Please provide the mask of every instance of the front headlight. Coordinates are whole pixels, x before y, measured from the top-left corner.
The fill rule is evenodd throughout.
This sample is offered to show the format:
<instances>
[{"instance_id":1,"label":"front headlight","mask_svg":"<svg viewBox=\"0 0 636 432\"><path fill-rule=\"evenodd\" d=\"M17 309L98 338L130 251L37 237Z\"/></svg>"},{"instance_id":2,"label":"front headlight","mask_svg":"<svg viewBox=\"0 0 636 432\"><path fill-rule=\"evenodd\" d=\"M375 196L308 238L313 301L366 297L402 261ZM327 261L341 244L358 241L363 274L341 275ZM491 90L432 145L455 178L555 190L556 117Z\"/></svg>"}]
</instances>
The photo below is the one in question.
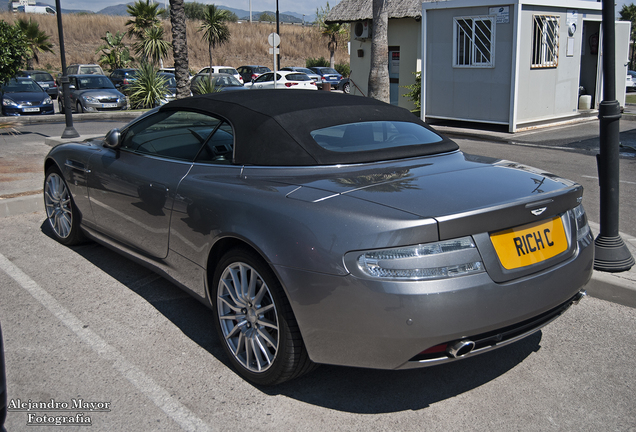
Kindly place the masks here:
<instances>
[{"instance_id":1,"label":"front headlight","mask_svg":"<svg viewBox=\"0 0 636 432\"><path fill-rule=\"evenodd\" d=\"M49 97L48 97L44 99L43 104L52 104L52 99Z\"/></svg>"},{"instance_id":2,"label":"front headlight","mask_svg":"<svg viewBox=\"0 0 636 432\"><path fill-rule=\"evenodd\" d=\"M18 105L16 102L9 98L6 98L6 97L2 99L2 102L3 106L17 107Z\"/></svg>"},{"instance_id":3,"label":"front headlight","mask_svg":"<svg viewBox=\"0 0 636 432\"><path fill-rule=\"evenodd\" d=\"M345 258L345 262L352 274L384 280L425 280L456 277L485 271L480 255L471 237L463 237L463 238L410 246L378 250L348 253Z\"/></svg>"},{"instance_id":4,"label":"front headlight","mask_svg":"<svg viewBox=\"0 0 636 432\"><path fill-rule=\"evenodd\" d=\"M100 103L99 99L96 98L91 96L82 96L82 97L87 103L98 104Z\"/></svg>"}]
</instances>

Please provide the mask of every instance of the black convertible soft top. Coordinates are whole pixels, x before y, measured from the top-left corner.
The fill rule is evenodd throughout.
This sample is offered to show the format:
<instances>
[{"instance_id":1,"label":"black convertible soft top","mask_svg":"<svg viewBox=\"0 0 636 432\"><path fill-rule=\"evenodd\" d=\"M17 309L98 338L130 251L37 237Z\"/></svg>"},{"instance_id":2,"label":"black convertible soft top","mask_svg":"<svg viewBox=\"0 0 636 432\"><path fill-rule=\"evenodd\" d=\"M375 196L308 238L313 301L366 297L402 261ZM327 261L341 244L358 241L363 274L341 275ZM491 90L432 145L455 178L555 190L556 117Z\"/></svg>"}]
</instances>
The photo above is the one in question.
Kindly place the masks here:
<instances>
[{"instance_id":1,"label":"black convertible soft top","mask_svg":"<svg viewBox=\"0 0 636 432\"><path fill-rule=\"evenodd\" d=\"M177 100L164 105L160 110L188 109L220 117L226 120L233 126L235 135L234 164L289 166L325 165L347 163L360 163L436 154L455 150L459 147L451 140L444 138L438 142L376 150L349 152L333 152L322 147L309 135L312 131L332 126L360 122L389 120L413 123L432 129L417 117L407 110L369 98L321 91L283 90L251 90L218 92Z\"/></svg>"}]
</instances>

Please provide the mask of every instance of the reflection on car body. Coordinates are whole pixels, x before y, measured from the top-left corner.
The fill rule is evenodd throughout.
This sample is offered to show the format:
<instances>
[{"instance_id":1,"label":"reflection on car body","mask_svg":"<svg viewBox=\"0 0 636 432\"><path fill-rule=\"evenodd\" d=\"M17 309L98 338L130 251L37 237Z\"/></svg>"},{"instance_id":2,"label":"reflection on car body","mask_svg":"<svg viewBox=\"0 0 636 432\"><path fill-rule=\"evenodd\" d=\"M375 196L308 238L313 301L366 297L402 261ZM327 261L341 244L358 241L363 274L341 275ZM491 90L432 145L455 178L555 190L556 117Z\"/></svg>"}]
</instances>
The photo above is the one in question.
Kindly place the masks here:
<instances>
[{"instance_id":1,"label":"reflection on car body","mask_svg":"<svg viewBox=\"0 0 636 432\"><path fill-rule=\"evenodd\" d=\"M370 99L323 92L252 91L209 94L173 101L99 140L59 145L46 156L44 196L48 220L59 242L71 245L90 237L150 266L212 308L215 322L200 324L216 330L220 343L237 372L255 384L272 385L300 376L320 363L386 369L406 369L440 364L486 352L526 337L555 319L583 295L582 289L591 277L594 252L592 236L582 204L582 186L532 167L462 153L454 142L442 136L406 110Z\"/></svg>"}]
</instances>

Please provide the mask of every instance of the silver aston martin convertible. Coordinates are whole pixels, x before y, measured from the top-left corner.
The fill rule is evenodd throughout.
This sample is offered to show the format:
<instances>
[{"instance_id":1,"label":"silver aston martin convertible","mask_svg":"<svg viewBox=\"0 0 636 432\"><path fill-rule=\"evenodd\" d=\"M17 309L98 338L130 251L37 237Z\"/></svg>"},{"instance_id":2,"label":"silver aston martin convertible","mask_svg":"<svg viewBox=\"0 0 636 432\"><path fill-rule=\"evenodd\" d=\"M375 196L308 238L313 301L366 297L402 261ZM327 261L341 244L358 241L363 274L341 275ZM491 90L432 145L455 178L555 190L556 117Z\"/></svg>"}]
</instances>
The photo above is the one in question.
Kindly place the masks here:
<instances>
[{"instance_id":1,"label":"silver aston martin convertible","mask_svg":"<svg viewBox=\"0 0 636 432\"><path fill-rule=\"evenodd\" d=\"M57 240L69 246L89 239L103 243L157 271L212 308L215 322L200 324L217 330L219 341L238 373L255 384L272 385L300 376L321 363L384 369L402 369L436 365L486 352L524 338L554 320L583 295L593 267L593 240L582 204L582 186L552 174L517 163L469 155L406 110L367 98L324 92L284 92L258 90L247 92L221 92L174 101L148 113L120 130L114 129L103 139L59 145L45 159L44 199L47 217Z\"/></svg>"}]
</instances>

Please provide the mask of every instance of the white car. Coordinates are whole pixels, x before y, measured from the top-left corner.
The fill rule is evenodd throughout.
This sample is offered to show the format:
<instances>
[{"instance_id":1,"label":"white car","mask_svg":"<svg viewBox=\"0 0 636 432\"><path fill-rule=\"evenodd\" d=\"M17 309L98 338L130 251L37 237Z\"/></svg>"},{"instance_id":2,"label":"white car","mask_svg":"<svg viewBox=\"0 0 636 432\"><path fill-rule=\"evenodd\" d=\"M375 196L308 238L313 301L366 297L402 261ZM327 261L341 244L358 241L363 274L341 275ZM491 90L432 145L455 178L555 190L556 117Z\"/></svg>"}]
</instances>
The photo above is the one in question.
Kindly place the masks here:
<instances>
[{"instance_id":1,"label":"white car","mask_svg":"<svg viewBox=\"0 0 636 432\"><path fill-rule=\"evenodd\" d=\"M234 77L238 79L241 84L245 83L244 82L243 78L235 68L227 66L212 66L210 67L206 67L201 69L197 74L207 73L211 73L216 74L221 73L233 75Z\"/></svg>"},{"instance_id":2,"label":"white car","mask_svg":"<svg viewBox=\"0 0 636 432\"><path fill-rule=\"evenodd\" d=\"M244 84L246 88L255 89L289 89L312 90L318 90L316 84L307 74L294 71L278 71L276 82L274 82L274 72L268 72L263 74L256 78L253 82Z\"/></svg>"}]
</instances>

